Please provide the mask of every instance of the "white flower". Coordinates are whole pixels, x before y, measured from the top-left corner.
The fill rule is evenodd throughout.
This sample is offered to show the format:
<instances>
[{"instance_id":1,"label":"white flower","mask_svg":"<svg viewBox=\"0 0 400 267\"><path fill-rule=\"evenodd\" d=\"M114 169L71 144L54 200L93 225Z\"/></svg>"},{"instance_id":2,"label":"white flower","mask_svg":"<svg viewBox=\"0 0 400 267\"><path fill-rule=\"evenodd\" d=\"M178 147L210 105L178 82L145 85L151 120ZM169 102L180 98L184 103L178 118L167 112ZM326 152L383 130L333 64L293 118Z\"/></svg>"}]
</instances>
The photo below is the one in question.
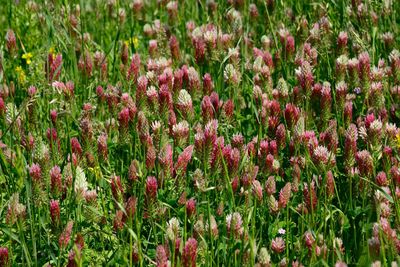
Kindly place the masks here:
<instances>
[{"instance_id":1,"label":"white flower","mask_svg":"<svg viewBox=\"0 0 400 267\"><path fill-rule=\"evenodd\" d=\"M171 218L167 224L166 235L167 236L169 240L173 241L176 240L179 236L180 224L178 219L174 217L172 218Z\"/></svg>"},{"instance_id":2,"label":"white flower","mask_svg":"<svg viewBox=\"0 0 400 267\"><path fill-rule=\"evenodd\" d=\"M184 89L183 89L181 90L180 90L178 98L178 104L182 106L189 107L193 106L192 105L192 99L189 93Z\"/></svg>"},{"instance_id":3,"label":"white flower","mask_svg":"<svg viewBox=\"0 0 400 267\"><path fill-rule=\"evenodd\" d=\"M74 187L75 193L79 195L80 193L83 197L83 195L88 189L88 185L84 171L78 166L76 169L76 175Z\"/></svg>"}]
</instances>

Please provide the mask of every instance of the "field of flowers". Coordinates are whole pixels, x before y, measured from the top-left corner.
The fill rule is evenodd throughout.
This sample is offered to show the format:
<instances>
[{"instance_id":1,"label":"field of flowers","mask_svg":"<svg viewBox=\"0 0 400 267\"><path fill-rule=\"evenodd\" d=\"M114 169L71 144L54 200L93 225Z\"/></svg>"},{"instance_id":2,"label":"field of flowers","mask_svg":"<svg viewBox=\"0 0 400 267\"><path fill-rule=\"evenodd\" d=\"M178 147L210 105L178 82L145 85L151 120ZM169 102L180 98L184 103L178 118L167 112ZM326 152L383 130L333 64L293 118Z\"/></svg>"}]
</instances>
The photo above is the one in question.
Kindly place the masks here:
<instances>
[{"instance_id":1,"label":"field of flowers","mask_svg":"<svg viewBox=\"0 0 400 267\"><path fill-rule=\"evenodd\" d=\"M2 0L0 7L0 266L260 266L398 266L400 256L400 0L315 0L309 1L287 0L128 0Z\"/></svg>"}]
</instances>

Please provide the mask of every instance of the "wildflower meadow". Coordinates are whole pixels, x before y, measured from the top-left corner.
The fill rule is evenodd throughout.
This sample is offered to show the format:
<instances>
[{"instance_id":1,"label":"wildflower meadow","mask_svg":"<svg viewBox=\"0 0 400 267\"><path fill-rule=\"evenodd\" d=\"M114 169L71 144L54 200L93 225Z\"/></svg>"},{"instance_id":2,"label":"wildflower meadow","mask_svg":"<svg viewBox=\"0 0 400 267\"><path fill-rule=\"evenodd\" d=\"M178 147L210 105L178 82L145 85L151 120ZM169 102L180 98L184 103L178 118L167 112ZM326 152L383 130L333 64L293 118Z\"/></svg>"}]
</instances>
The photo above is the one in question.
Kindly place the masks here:
<instances>
[{"instance_id":1,"label":"wildflower meadow","mask_svg":"<svg viewBox=\"0 0 400 267\"><path fill-rule=\"evenodd\" d=\"M231 266L336 266L399 266L400 260L400 0L123 0L0 0L0 266L156 266L160 267Z\"/></svg>"}]
</instances>

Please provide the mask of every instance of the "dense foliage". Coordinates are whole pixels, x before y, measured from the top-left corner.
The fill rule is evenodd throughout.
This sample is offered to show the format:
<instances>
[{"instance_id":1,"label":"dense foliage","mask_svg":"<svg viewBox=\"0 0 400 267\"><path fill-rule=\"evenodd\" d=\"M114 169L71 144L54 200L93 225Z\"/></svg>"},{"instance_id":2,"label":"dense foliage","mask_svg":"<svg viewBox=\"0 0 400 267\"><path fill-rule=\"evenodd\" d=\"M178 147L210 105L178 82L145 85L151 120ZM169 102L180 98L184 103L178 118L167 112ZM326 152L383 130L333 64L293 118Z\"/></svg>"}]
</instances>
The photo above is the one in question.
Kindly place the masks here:
<instances>
[{"instance_id":1,"label":"dense foliage","mask_svg":"<svg viewBox=\"0 0 400 267\"><path fill-rule=\"evenodd\" d=\"M244 0L128 0L78 0L49 1L2 0L0 4L0 183L0 266L201 266L397 266L400 250L400 54L400 1L390 0L316 0L312 1Z\"/></svg>"}]
</instances>

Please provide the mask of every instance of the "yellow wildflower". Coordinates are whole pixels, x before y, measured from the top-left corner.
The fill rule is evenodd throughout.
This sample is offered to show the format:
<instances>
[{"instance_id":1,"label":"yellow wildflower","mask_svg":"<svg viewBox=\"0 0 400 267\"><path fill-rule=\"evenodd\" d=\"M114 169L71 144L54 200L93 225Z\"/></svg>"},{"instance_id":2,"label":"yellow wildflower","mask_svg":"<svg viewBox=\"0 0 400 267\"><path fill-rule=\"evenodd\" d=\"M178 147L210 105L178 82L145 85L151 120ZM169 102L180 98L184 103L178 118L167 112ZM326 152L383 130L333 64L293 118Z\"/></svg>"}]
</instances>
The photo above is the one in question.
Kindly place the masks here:
<instances>
[{"instance_id":1,"label":"yellow wildflower","mask_svg":"<svg viewBox=\"0 0 400 267\"><path fill-rule=\"evenodd\" d=\"M52 46L51 48L50 46L49 53L53 55L55 52L55 48Z\"/></svg>"},{"instance_id":2,"label":"yellow wildflower","mask_svg":"<svg viewBox=\"0 0 400 267\"><path fill-rule=\"evenodd\" d=\"M398 149L400 149L400 134L399 132L396 136L397 144Z\"/></svg>"},{"instance_id":3,"label":"yellow wildflower","mask_svg":"<svg viewBox=\"0 0 400 267\"><path fill-rule=\"evenodd\" d=\"M22 84L24 84L26 79L26 76L24 71L21 66L17 66L15 70L17 72L18 78L18 82Z\"/></svg>"},{"instance_id":4,"label":"yellow wildflower","mask_svg":"<svg viewBox=\"0 0 400 267\"><path fill-rule=\"evenodd\" d=\"M131 37L131 41L135 48L136 50L138 47L139 43L139 39L137 37L133 37L132 39Z\"/></svg>"},{"instance_id":5,"label":"yellow wildflower","mask_svg":"<svg viewBox=\"0 0 400 267\"><path fill-rule=\"evenodd\" d=\"M22 58L26 60L26 62L28 65L31 64L31 58L33 57L32 53L28 52L30 53L24 53L22 56Z\"/></svg>"},{"instance_id":6,"label":"yellow wildflower","mask_svg":"<svg viewBox=\"0 0 400 267\"><path fill-rule=\"evenodd\" d=\"M95 175L96 179L100 179L102 176L102 175L100 167L97 167L99 166L93 168L89 167L88 170Z\"/></svg>"},{"instance_id":7,"label":"yellow wildflower","mask_svg":"<svg viewBox=\"0 0 400 267\"><path fill-rule=\"evenodd\" d=\"M139 44L139 39L135 36L136 37L132 37L127 40L124 41L124 42L128 47L131 44L133 44L134 48L137 49Z\"/></svg>"}]
</instances>

